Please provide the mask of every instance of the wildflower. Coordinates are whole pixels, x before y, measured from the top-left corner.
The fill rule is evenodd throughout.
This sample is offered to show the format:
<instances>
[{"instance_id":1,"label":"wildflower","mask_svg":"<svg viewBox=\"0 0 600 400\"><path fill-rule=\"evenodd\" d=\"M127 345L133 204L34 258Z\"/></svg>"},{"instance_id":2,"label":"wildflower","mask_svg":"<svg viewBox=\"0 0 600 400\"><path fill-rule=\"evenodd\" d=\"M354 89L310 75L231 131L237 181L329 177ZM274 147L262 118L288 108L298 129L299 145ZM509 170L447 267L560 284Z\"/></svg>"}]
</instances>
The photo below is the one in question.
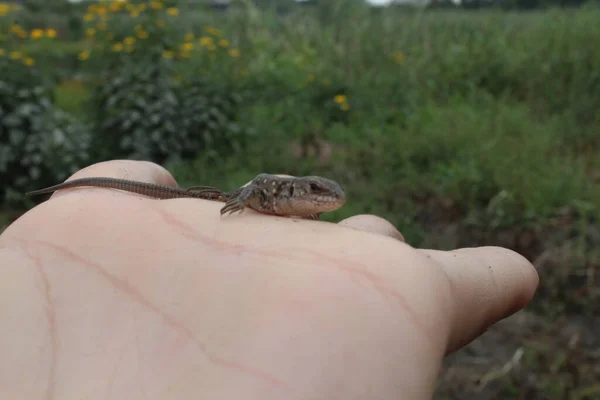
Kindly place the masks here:
<instances>
[{"instance_id":1,"label":"wildflower","mask_svg":"<svg viewBox=\"0 0 600 400\"><path fill-rule=\"evenodd\" d=\"M159 1L158 1L155 0L150 2L150 7L154 9L159 9L163 8L163 4Z\"/></svg>"},{"instance_id":2,"label":"wildflower","mask_svg":"<svg viewBox=\"0 0 600 400\"><path fill-rule=\"evenodd\" d=\"M350 107L348 103L344 102L345 103L340 104L340 109L343 111L348 111Z\"/></svg>"},{"instance_id":3,"label":"wildflower","mask_svg":"<svg viewBox=\"0 0 600 400\"><path fill-rule=\"evenodd\" d=\"M116 1L114 1L110 4L109 9L112 12L117 12L121 10L124 3L122 2Z\"/></svg>"},{"instance_id":4,"label":"wildflower","mask_svg":"<svg viewBox=\"0 0 600 400\"><path fill-rule=\"evenodd\" d=\"M28 66L33 66L35 63L34 59L30 57L27 57L23 59L23 64L27 65Z\"/></svg>"},{"instance_id":5,"label":"wildflower","mask_svg":"<svg viewBox=\"0 0 600 400\"><path fill-rule=\"evenodd\" d=\"M83 52L79 53L78 58L79 60L84 61L88 59L90 55L90 52L88 51L81 51Z\"/></svg>"},{"instance_id":6,"label":"wildflower","mask_svg":"<svg viewBox=\"0 0 600 400\"><path fill-rule=\"evenodd\" d=\"M5 52L5 50L0 48L0 56L4 56Z\"/></svg>"},{"instance_id":7,"label":"wildflower","mask_svg":"<svg viewBox=\"0 0 600 400\"><path fill-rule=\"evenodd\" d=\"M130 46L136 43L136 38L134 37L127 37L123 40L126 45Z\"/></svg>"},{"instance_id":8,"label":"wildflower","mask_svg":"<svg viewBox=\"0 0 600 400\"><path fill-rule=\"evenodd\" d=\"M27 36L27 32L22 28L18 25L12 25L10 29L10 31L21 38L26 38Z\"/></svg>"},{"instance_id":9,"label":"wildflower","mask_svg":"<svg viewBox=\"0 0 600 400\"><path fill-rule=\"evenodd\" d=\"M108 10L107 9L107 8L103 6L99 6L95 8L95 13L100 16L106 15Z\"/></svg>"},{"instance_id":10,"label":"wildflower","mask_svg":"<svg viewBox=\"0 0 600 400\"><path fill-rule=\"evenodd\" d=\"M176 16L180 13L179 12L178 8L172 7L171 7L167 9L167 14L169 14L171 16Z\"/></svg>"},{"instance_id":11,"label":"wildflower","mask_svg":"<svg viewBox=\"0 0 600 400\"><path fill-rule=\"evenodd\" d=\"M141 13L137 10L135 10L130 12L130 16L133 18L137 18L140 14Z\"/></svg>"},{"instance_id":12,"label":"wildflower","mask_svg":"<svg viewBox=\"0 0 600 400\"><path fill-rule=\"evenodd\" d=\"M398 64L402 64L404 61L405 60L405 56L403 52L401 51L397 51L392 54L392 59Z\"/></svg>"},{"instance_id":13,"label":"wildflower","mask_svg":"<svg viewBox=\"0 0 600 400\"><path fill-rule=\"evenodd\" d=\"M167 51L163 51L163 57L168 59L172 59L174 56L174 55L173 51L165 50Z\"/></svg>"},{"instance_id":14,"label":"wildflower","mask_svg":"<svg viewBox=\"0 0 600 400\"><path fill-rule=\"evenodd\" d=\"M123 44L121 43L116 43L110 48L115 52L119 52L123 50Z\"/></svg>"},{"instance_id":15,"label":"wildflower","mask_svg":"<svg viewBox=\"0 0 600 400\"><path fill-rule=\"evenodd\" d=\"M55 38L57 36L57 32L56 30L52 28L48 28L46 31L46 36L50 38Z\"/></svg>"},{"instance_id":16,"label":"wildflower","mask_svg":"<svg viewBox=\"0 0 600 400\"><path fill-rule=\"evenodd\" d=\"M182 43L181 49L182 47L182 50L187 52L192 50L194 46L193 43L187 42L183 44Z\"/></svg>"},{"instance_id":17,"label":"wildflower","mask_svg":"<svg viewBox=\"0 0 600 400\"><path fill-rule=\"evenodd\" d=\"M30 37L35 40L36 39L42 38L44 35L44 31L41 29L35 29L30 32Z\"/></svg>"},{"instance_id":18,"label":"wildflower","mask_svg":"<svg viewBox=\"0 0 600 400\"><path fill-rule=\"evenodd\" d=\"M347 99L345 95L336 95L334 98L334 102L338 104L342 104L347 102Z\"/></svg>"},{"instance_id":19,"label":"wildflower","mask_svg":"<svg viewBox=\"0 0 600 400\"><path fill-rule=\"evenodd\" d=\"M193 40L194 38L194 34L192 33L187 33L186 35L185 33L184 40L187 41L188 41L188 42Z\"/></svg>"},{"instance_id":20,"label":"wildflower","mask_svg":"<svg viewBox=\"0 0 600 400\"><path fill-rule=\"evenodd\" d=\"M9 5L5 4L0 4L0 16L4 16L8 14L11 10Z\"/></svg>"},{"instance_id":21,"label":"wildflower","mask_svg":"<svg viewBox=\"0 0 600 400\"><path fill-rule=\"evenodd\" d=\"M211 37L203 36L198 40L201 45L206 47L212 45L213 45L213 40Z\"/></svg>"},{"instance_id":22,"label":"wildflower","mask_svg":"<svg viewBox=\"0 0 600 400\"><path fill-rule=\"evenodd\" d=\"M229 44L228 40L222 39L220 41L219 39L218 45L222 47L227 47Z\"/></svg>"},{"instance_id":23,"label":"wildflower","mask_svg":"<svg viewBox=\"0 0 600 400\"><path fill-rule=\"evenodd\" d=\"M95 16L92 14L86 13L83 18L85 20L83 21L89 22L95 19Z\"/></svg>"},{"instance_id":24,"label":"wildflower","mask_svg":"<svg viewBox=\"0 0 600 400\"><path fill-rule=\"evenodd\" d=\"M16 60L22 58L23 54L22 52L16 51L12 51L9 53L9 57L14 60Z\"/></svg>"},{"instance_id":25,"label":"wildflower","mask_svg":"<svg viewBox=\"0 0 600 400\"><path fill-rule=\"evenodd\" d=\"M106 28L106 24L107 23L101 22L97 24L96 28L99 30L105 30Z\"/></svg>"},{"instance_id":26,"label":"wildflower","mask_svg":"<svg viewBox=\"0 0 600 400\"><path fill-rule=\"evenodd\" d=\"M87 28L85 32L85 35L89 37L93 37L95 35L96 31L94 28Z\"/></svg>"},{"instance_id":27,"label":"wildflower","mask_svg":"<svg viewBox=\"0 0 600 400\"><path fill-rule=\"evenodd\" d=\"M144 30L140 30L136 32L137 37L141 39L145 39L149 37L149 33Z\"/></svg>"},{"instance_id":28,"label":"wildflower","mask_svg":"<svg viewBox=\"0 0 600 400\"><path fill-rule=\"evenodd\" d=\"M217 29L213 27L208 26L204 28L204 31L215 36L220 36L221 33L220 30Z\"/></svg>"},{"instance_id":29,"label":"wildflower","mask_svg":"<svg viewBox=\"0 0 600 400\"><path fill-rule=\"evenodd\" d=\"M230 56L233 57L239 57L240 53L240 51L239 50L235 48L231 48L229 51Z\"/></svg>"}]
</instances>

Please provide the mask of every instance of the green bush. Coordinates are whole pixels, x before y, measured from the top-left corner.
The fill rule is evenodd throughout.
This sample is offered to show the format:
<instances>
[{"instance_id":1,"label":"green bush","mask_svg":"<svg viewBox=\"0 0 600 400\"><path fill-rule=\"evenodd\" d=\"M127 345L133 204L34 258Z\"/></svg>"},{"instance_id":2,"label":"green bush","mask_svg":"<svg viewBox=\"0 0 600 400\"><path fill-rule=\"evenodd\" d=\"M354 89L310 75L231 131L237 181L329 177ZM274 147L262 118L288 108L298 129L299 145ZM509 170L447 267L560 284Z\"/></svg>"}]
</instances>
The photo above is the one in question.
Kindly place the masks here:
<instances>
[{"instance_id":1,"label":"green bush","mask_svg":"<svg viewBox=\"0 0 600 400\"><path fill-rule=\"evenodd\" d=\"M95 129L95 145L98 159L121 157L151 160L160 163L179 158L192 158L206 149L223 154L243 147L247 130L241 129L236 120L242 99L235 86L218 74L223 72L218 70L208 78L200 76L197 71L204 67L207 74L210 69L202 62L220 59L228 41L206 36L195 40L194 33L181 31L170 16L178 9L165 9L166 5L156 1L149 6L145 3L121 5L114 3L107 8L101 5L90 6L88 16L92 23L87 29L88 35L93 36L96 49L81 53L79 58L95 62L99 71L92 89L91 104ZM186 63L196 67L190 74L186 68ZM104 16L100 23L95 22L96 16Z\"/></svg>"},{"instance_id":2,"label":"green bush","mask_svg":"<svg viewBox=\"0 0 600 400\"><path fill-rule=\"evenodd\" d=\"M0 78L0 186L2 190L1 197L5 200L20 199L24 191L40 186L51 184L64 179L87 163L89 139L89 132L86 127L63 112L55 109L52 102L52 90L46 86L38 70L23 65L22 61L0 56L0 69L8 73ZM10 56L15 57L15 53L11 51Z\"/></svg>"}]
</instances>

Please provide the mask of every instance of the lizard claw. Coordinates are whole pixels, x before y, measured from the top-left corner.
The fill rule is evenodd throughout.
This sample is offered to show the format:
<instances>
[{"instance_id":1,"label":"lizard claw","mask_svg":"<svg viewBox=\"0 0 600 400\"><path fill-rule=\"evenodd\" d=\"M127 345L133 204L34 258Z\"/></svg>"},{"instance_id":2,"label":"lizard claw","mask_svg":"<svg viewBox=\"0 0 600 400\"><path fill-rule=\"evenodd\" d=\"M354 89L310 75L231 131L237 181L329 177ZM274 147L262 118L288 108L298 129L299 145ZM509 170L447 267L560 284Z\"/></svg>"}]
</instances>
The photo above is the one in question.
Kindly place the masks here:
<instances>
[{"instance_id":1,"label":"lizard claw","mask_svg":"<svg viewBox=\"0 0 600 400\"><path fill-rule=\"evenodd\" d=\"M245 205L243 202L236 198L231 198L233 199L228 200L225 205L220 211L221 215L223 215L228 214L226 213L232 214L236 212L241 212L245 209Z\"/></svg>"}]
</instances>

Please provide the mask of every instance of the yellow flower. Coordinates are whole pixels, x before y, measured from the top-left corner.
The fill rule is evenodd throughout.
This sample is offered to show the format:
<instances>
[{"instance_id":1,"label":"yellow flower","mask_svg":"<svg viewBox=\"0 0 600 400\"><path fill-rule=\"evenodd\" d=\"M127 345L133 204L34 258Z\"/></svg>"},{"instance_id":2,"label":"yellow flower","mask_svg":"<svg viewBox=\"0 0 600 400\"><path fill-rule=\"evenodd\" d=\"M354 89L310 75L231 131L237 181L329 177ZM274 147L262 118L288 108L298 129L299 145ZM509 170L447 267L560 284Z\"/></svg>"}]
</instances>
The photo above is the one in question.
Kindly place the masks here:
<instances>
[{"instance_id":1,"label":"yellow flower","mask_svg":"<svg viewBox=\"0 0 600 400\"><path fill-rule=\"evenodd\" d=\"M150 7L154 9L159 9L163 8L163 4L159 1L158 1L155 0L150 2Z\"/></svg>"},{"instance_id":2,"label":"yellow flower","mask_svg":"<svg viewBox=\"0 0 600 400\"><path fill-rule=\"evenodd\" d=\"M203 46L208 46L213 45L213 38L205 36L201 36L198 41Z\"/></svg>"},{"instance_id":3,"label":"yellow flower","mask_svg":"<svg viewBox=\"0 0 600 400\"><path fill-rule=\"evenodd\" d=\"M106 28L106 23L102 22L101 22L99 23L98 23L96 27L97 27L98 30L105 30Z\"/></svg>"},{"instance_id":4,"label":"yellow flower","mask_svg":"<svg viewBox=\"0 0 600 400\"><path fill-rule=\"evenodd\" d=\"M22 28L18 25L12 25L10 29L11 33L12 32L21 38L26 38L27 36L27 32Z\"/></svg>"},{"instance_id":5,"label":"yellow flower","mask_svg":"<svg viewBox=\"0 0 600 400\"><path fill-rule=\"evenodd\" d=\"M130 12L130 16L133 18L137 18L140 14L140 12L136 10Z\"/></svg>"},{"instance_id":6,"label":"yellow flower","mask_svg":"<svg viewBox=\"0 0 600 400\"><path fill-rule=\"evenodd\" d=\"M9 53L9 57L14 60L16 60L22 58L23 54L22 52L16 51L12 51Z\"/></svg>"},{"instance_id":7,"label":"yellow flower","mask_svg":"<svg viewBox=\"0 0 600 400\"><path fill-rule=\"evenodd\" d=\"M404 61L405 60L405 56L403 52L401 51L397 51L392 54L392 59L398 64L402 64Z\"/></svg>"},{"instance_id":8,"label":"yellow flower","mask_svg":"<svg viewBox=\"0 0 600 400\"><path fill-rule=\"evenodd\" d=\"M111 47L113 51L118 52L122 51L123 49L123 44L121 43L116 43Z\"/></svg>"},{"instance_id":9,"label":"yellow flower","mask_svg":"<svg viewBox=\"0 0 600 400\"><path fill-rule=\"evenodd\" d=\"M0 16L3 16L8 14L11 10L9 5L5 4L1 3L3 4L0 4Z\"/></svg>"},{"instance_id":10,"label":"yellow flower","mask_svg":"<svg viewBox=\"0 0 600 400\"><path fill-rule=\"evenodd\" d=\"M84 15L83 19L87 22L91 21L95 19L95 16L92 14L88 13Z\"/></svg>"},{"instance_id":11,"label":"yellow flower","mask_svg":"<svg viewBox=\"0 0 600 400\"><path fill-rule=\"evenodd\" d=\"M222 47L227 47L229 44L228 40L222 39L220 41L219 39L218 45Z\"/></svg>"},{"instance_id":12,"label":"yellow flower","mask_svg":"<svg viewBox=\"0 0 600 400\"><path fill-rule=\"evenodd\" d=\"M208 26L204 28L205 32L206 32L215 36L219 36L221 34L220 30L217 29L213 27Z\"/></svg>"},{"instance_id":13,"label":"yellow flower","mask_svg":"<svg viewBox=\"0 0 600 400\"><path fill-rule=\"evenodd\" d=\"M181 49L184 51L190 51L192 50L194 46L193 43L187 42L181 45Z\"/></svg>"},{"instance_id":14,"label":"yellow flower","mask_svg":"<svg viewBox=\"0 0 600 400\"><path fill-rule=\"evenodd\" d=\"M233 57L239 57L240 53L241 52L237 49L233 48L232 47L229 51L230 56Z\"/></svg>"},{"instance_id":15,"label":"yellow flower","mask_svg":"<svg viewBox=\"0 0 600 400\"><path fill-rule=\"evenodd\" d=\"M134 44L136 42L136 38L134 37L126 37L124 40L124 42L125 44L130 46Z\"/></svg>"},{"instance_id":16,"label":"yellow flower","mask_svg":"<svg viewBox=\"0 0 600 400\"><path fill-rule=\"evenodd\" d=\"M56 30L52 28L48 28L46 31L46 36L50 38L55 38L57 36L57 32Z\"/></svg>"},{"instance_id":17,"label":"yellow flower","mask_svg":"<svg viewBox=\"0 0 600 400\"><path fill-rule=\"evenodd\" d=\"M149 37L149 33L143 30L137 30L136 33L137 37L141 39L145 39Z\"/></svg>"},{"instance_id":18,"label":"yellow flower","mask_svg":"<svg viewBox=\"0 0 600 400\"><path fill-rule=\"evenodd\" d=\"M121 10L124 3L124 2L117 1L113 1L110 5L109 8L111 12L116 12Z\"/></svg>"},{"instance_id":19,"label":"yellow flower","mask_svg":"<svg viewBox=\"0 0 600 400\"><path fill-rule=\"evenodd\" d=\"M344 111L348 111L350 107L348 103L344 102L345 103L340 104L340 109Z\"/></svg>"},{"instance_id":20,"label":"yellow flower","mask_svg":"<svg viewBox=\"0 0 600 400\"><path fill-rule=\"evenodd\" d=\"M96 10L94 10L96 14L101 16L107 14L107 8L103 6L99 6L94 9Z\"/></svg>"},{"instance_id":21,"label":"yellow flower","mask_svg":"<svg viewBox=\"0 0 600 400\"><path fill-rule=\"evenodd\" d=\"M185 33L184 40L187 41L188 41L188 42L193 40L194 38L194 34L192 33L187 33L186 35Z\"/></svg>"},{"instance_id":22,"label":"yellow flower","mask_svg":"<svg viewBox=\"0 0 600 400\"><path fill-rule=\"evenodd\" d=\"M179 12L178 8L172 7L171 7L167 9L167 14L169 14L171 16L176 16L180 13Z\"/></svg>"},{"instance_id":23,"label":"yellow flower","mask_svg":"<svg viewBox=\"0 0 600 400\"><path fill-rule=\"evenodd\" d=\"M23 63L28 66L33 66L35 63L34 59L30 57L27 57L23 59Z\"/></svg>"},{"instance_id":24,"label":"yellow flower","mask_svg":"<svg viewBox=\"0 0 600 400\"><path fill-rule=\"evenodd\" d=\"M88 51L81 51L83 52L79 53L78 58L79 60L84 61L88 59L90 55L90 52Z\"/></svg>"},{"instance_id":25,"label":"yellow flower","mask_svg":"<svg viewBox=\"0 0 600 400\"><path fill-rule=\"evenodd\" d=\"M44 35L44 31L41 29L35 29L30 32L30 37L35 40L36 39L42 38Z\"/></svg>"},{"instance_id":26,"label":"yellow flower","mask_svg":"<svg viewBox=\"0 0 600 400\"><path fill-rule=\"evenodd\" d=\"M344 95L336 95L334 98L334 102L338 103L336 104L341 104L346 102L347 100L346 96Z\"/></svg>"},{"instance_id":27,"label":"yellow flower","mask_svg":"<svg viewBox=\"0 0 600 400\"><path fill-rule=\"evenodd\" d=\"M94 28L87 28L85 32L85 35L89 37L91 37L95 35L96 31Z\"/></svg>"},{"instance_id":28,"label":"yellow flower","mask_svg":"<svg viewBox=\"0 0 600 400\"><path fill-rule=\"evenodd\" d=\"M168 59L172 59L174 56L174 55L173 51L168 51L168 50L163 52L163 57Z\"/></svg>"},{"instance_id":29,"label":"yellow flower","mask_svg":"<svg viewBox=\"0 0 600 400\"><path fill-rule=\"evenodd\" d=\"M211 43L212 44L210 44L206 46L209 51L213 51L217 48L216 47L215 45Z\"/></svg>"},{"instance_id":30,"label":"yellow flower","mask_svg":"<svg viewBox=\"0 0 600 400\"><path fill-rule=\"evenodd\" d=\"M0 56L4 56L5 52L5 50L0 48Z\"/></svg>"}]
</instances>

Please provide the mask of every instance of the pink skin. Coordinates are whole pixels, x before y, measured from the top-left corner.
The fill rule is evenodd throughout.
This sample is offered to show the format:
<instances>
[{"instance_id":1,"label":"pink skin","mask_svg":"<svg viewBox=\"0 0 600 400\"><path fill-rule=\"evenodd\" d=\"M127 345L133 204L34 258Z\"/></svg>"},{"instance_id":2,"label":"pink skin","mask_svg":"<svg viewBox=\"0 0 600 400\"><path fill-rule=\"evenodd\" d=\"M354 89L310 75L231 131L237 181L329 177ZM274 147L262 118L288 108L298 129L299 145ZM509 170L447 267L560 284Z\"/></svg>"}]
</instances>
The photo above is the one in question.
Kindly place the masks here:
<instances>
[{"instance_id":1,"label":"pink skin","mask_svg":"<svg viewBox=\"0 0 600 400\"><path fill-rule=\"evenodd\" d=\"M34 399L297 399L430 399L443 357L480 335L492 324L524 307L534 294L539 279L533 266L519 255L506 249L490 247L441 251L416 249L404 243L402 236L390 223L375 216L355 216L337 224L266 216L247 209L244 214L220 217L221 203L197 199L155 200L107 189L80 188L61 191L17 220L0 237L0 392L3 398ZM106 176L175 185L169 173L152 163L113 160L81 170L73 177Z\"/></svg>"}]
</instances>

